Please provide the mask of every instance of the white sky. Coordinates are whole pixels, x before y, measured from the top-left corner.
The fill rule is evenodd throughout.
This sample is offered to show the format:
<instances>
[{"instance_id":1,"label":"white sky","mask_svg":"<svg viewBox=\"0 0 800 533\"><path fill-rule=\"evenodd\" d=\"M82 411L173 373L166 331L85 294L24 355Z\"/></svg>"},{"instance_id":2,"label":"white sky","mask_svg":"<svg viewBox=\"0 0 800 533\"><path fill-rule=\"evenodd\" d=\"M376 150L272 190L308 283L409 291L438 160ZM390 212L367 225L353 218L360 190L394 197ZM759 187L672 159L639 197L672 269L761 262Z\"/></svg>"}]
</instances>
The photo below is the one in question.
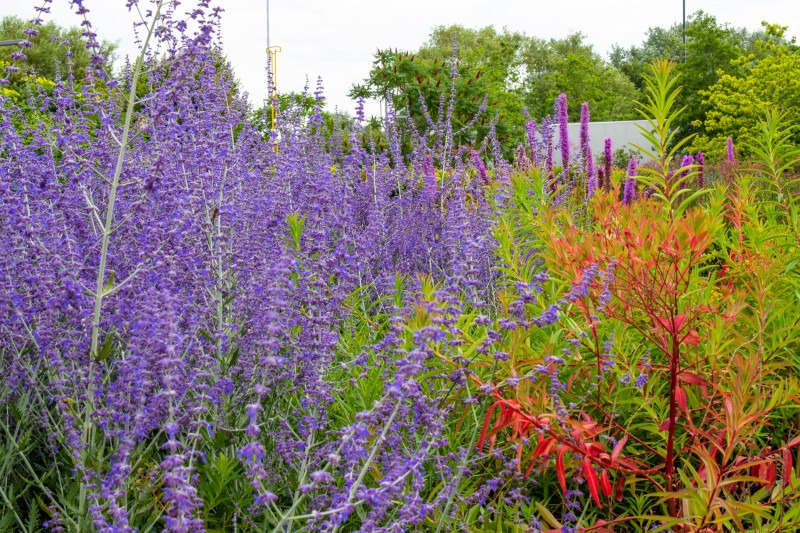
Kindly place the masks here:
<instances>
[{"instance_id":1,"label":"white sky","mask_svg":"<svg viewBox=\"0 0 800 533\"><path fill-rule=\"evenodd\" d=\"M575 31L581 31L600 54L606 55L615 43L627 47L641 42L648 27L670 25L681 20L683 0L392 0L221 0L215 3L225 8L222 25L223 47L251 101L260 102L266 96L266 15L268 2L270 15L270 44L283 46L278 56L278 89L283 92L302 90L308 77L313 92L317 76L322 76L329 110L353 111L355 104L345 96L352 84L364 80L371 66L372 55L377 48L415 49L426 40L433 26L456 24L477 28L489 25L543 38L561 38ZM789 26L790 36L800 35L800 0L686 0L687 15L701 9L715 16L719 22L757 30L762 20ZM84 0L97 33L101 38L119 43L119 56L133 55L132 18L125 8L125 0ZM34 6L40 5L40 0L1 0L0 16L13 14L27 19L35 15ZM54 0L49 18L64 26L79 25L80 19L70 11L69 0ZM378 105L368 106L368 114L378 114ZM180 7L188 9L194 2L188 0Z\"/></svg>"}]
</instances>

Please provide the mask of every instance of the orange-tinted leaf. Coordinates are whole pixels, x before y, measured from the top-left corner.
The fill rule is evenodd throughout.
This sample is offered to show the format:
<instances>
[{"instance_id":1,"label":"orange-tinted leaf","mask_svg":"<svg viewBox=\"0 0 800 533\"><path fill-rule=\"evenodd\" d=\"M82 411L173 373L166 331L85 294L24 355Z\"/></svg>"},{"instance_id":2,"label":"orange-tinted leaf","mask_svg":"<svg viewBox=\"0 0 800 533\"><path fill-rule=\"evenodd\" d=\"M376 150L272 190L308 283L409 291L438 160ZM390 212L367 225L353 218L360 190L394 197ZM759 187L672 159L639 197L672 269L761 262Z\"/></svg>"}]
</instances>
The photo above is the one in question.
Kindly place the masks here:
<instances>
[{"instance_id":1,"label":"orange-tinted leaf","mask_svg":"<svg viewBox=\"0 0 800 533\"><path fill-rule=\"evenodd\" d=\"M603 493L607 497L611 496L613 491L609 476L607 469L603 469L601 473L600 480L600 486Z\"/></svg>"},{"instance_id":2,"label":"orange-tinted leaf","mask_svg":"<svg viewBox=\"0 0 800 533\"><path fill-rule=\"evenodd\" d=\"M598 508L602 508L602 504L599 493L599 482L595 471L588 457L584 457L582 461L582 469L588 485L590 493L594 501Z\"/></svg>"},{"instance_id":3,"label":"orange-tinted leaf","mask_svg":"<svg viewBox=\"0 0 800 533\"><path fill-rule=\"evenodd\" d=\"M565 470L564 469L564 455L567 448L560 447L557 454L556 461L556 472L559 483L566 497L567 490Z\"/></svg>"}]
</instances>

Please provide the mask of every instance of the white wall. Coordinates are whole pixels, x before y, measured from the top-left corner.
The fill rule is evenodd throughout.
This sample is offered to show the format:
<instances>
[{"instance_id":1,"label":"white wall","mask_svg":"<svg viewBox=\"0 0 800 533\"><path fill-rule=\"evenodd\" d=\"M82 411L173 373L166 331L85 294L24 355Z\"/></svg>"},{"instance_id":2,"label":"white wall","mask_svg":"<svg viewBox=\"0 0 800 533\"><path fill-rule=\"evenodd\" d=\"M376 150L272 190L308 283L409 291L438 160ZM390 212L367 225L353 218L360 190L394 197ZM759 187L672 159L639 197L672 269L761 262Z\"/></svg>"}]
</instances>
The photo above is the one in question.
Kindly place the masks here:
<instances>
[{"instance_id":1,"label":"white wall","mask_svg":"<svg viewBox=\"0 0 800 533\"><path fill-rule=\"evenodd\" d=\"M598 122L590 122L589 129L590 146L595 157L604 154L604 139L611 137L613 150L624 148L635 150L630 143L634 143L642 146L649 147L646 140L642 136L637 124L649 128L647 120L634 120L630 121ZM579 137L580 123L569 123L568 127L571 149L572 153L580 146ZM553 142L559 143L557 132Z\"/></svg>"}]
</instances>

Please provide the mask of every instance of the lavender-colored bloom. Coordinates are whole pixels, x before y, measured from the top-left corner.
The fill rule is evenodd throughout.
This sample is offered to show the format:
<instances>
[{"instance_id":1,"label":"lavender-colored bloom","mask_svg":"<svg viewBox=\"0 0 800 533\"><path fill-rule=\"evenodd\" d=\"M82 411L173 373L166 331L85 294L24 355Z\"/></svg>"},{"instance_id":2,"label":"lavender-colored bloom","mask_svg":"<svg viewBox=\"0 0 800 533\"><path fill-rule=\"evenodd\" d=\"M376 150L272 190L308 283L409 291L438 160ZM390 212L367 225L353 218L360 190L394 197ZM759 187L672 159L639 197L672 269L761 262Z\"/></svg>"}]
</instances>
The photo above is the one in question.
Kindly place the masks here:
<instances>
[{"instance_id":1,"label":"lavender-colored bloom","mask_svg":"<svg viewBox=\"0 0 800 533\"><path fill-rule=\"evenodd\" d=\"M698 166L698 178L697 185L698 189L704 188L705 184L705 160L704 153L701 151L697 153L695 158Z\"/></svg>"},{"instance_id":2,"label":"lavender-colored bloom","mask_svg":"<svg viewBox=\"0 0 800 533\"><path fill-rule=\"evenodd\" d=\"M686 154L683 158L681 162L681 167L687 167L693 164L694 163L694 159L692 155L688 154ZM684 177L689 174L689 170L685 170L681 173L681 177Z\"/></svg>"},{"instance_id":3,"label":"lavender-colored bloom","mask_svg":"<svg viewBox=\"0 0 800 533\"><path fill-rule=\"evenodd\" d=\"M585 155L589 144L589 133L590 111L588 102L584 102L581 104L580 119L579 140L581 153Z\"/></svg>"},{"instance_id":4,"label":"lavender-colored bloom","mask_svg":"<svg viewBox=\"0 0 800 533\"><path fill-rule=\"evenodd\" d=\"M638 162L636 156L632 156L629 162L627 172L627 178L625 182L623 193L623 204L627 205L633 202L636 194L636 182L635 177L637 174Z\"/></svg>"},{"instance_id":5,"label":"lavender-colored bloom","mask_svg":"<svg viewBox=\"0 0 800 533\"><path fill-rule=\"evenodd\" d=\"M545 160L544 167L545 176L552 177L554 166L554 153L555 149L554 144L554 131L552 119L551 117L544 117L542 130L544 156Z\"/></svg>"},{"instance_id":6,"label":"lavender-colored bloom","mask_svg":"<svg viewBox=\"0 0 800 533\"><path fill-rule=\"evenodd\" d=\"M730 137L728 137L727 142L727 159L730 163L731 162L735 160L735 154L734 150L733 139Z\"/></svg>"},{"instance_id":7,"label":"lavender-colored bloom","mask_svg":"<svg viewBox=\"0 0 800 533\"><path fill-rule=\"evenodd\" d=\"M479 154L476 150L472 150L471 153L473 164L482 183L488 184L489 180L487 170Z\"/></svg>"},{"instance_id":8,"label":"lavender-colored bloom","mask_svg":"<svg viewBox=\"0 0 800 533\"><path fill-rule=\"evenodd\" d=\"M364 98L360 96L357 100L356 111L356 121L357 125L361 125L365 120L364 105Z\"/></svg>"},{"instance_id":9,"label":"lavender-colored bloom","mask_svg":"<svg viewBox=\"0 0 800 533\"><path fill-rule=\"evenodd\" d=\"M423 161L423 187L425 195L430 199L434 199L437 193L437 182L436 173L432 157L430 155L426 154Z\"/></svg>"},{"instance_id":10,"label":"lavender-colored bloom","mask_svg":"<svg viewBox=\"0 0 800 533\"><path fill-rule=\"evenodd\" d=\"M612 139L607 137L604 141L604 181L602 185L605 189L609 189L611 184L610 181L611 181L613 160Z\"/></svg>"},{"instance_id":11,"label":"lavender-colored bloom","mask_svg":"<svg viewBox=\"0 0 800 533\"><path fill-rule=\"evenodd\" d=\"M536 131L537 130L535 122L531 120L526 123L526 131L530 153L531 161L534 167L539 167L541 163L540 158L540 154L539 143L537 142Z\"/></svg>"},{"instance_id":12,"label":"lavender-colored bloom","mask_svg":"<svg viewBox=\"0 0 800 533\"><path fill-rule=\"evenodd\" d=\"M594 194L598 186L596 173L595 172L594 160L591 148L592 147L586 146L586 164L587 186L587 198L591 198Z\"/></svg>"},{"instance_id":13,"label":"lavender-colored bloom","mask_svg":"<svg viewBox=\"0 0 800 533\"><path fill-rule=\"evenodd\" d=\"M555 106L559 128L559 138L562 163L562 167L564 171L568 170L570 158L570 144L568 130L568 111L567 96L565 93L561 93L557 98Z\"/></svg>"}]
</instances>

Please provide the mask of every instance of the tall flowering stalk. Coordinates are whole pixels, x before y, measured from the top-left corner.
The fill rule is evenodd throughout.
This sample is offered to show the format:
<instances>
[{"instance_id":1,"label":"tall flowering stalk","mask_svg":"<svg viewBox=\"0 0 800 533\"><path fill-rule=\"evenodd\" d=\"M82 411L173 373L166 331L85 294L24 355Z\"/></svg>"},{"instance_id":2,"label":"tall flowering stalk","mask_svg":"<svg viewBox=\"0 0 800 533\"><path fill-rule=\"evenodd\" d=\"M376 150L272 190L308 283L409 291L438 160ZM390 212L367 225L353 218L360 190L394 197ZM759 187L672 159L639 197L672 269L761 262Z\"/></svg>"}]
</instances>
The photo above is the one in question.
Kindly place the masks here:
<instances>
[{"instance_id":1,"label":"tall flowering stalk","mask_svg":"<svg viewBox=\"0 0 800 533\"><path fill-rule=\"evenodd\" d=\"M539 168L541 164L541 154L540 145L536 138L537 132L536 122L531 120L526 123L526 132L528 140L528 146L532 165Z\"/></svg>"},{"instance_id":2,"label":"tall flowering stalk","mask_svg":"<svg viewBox=\"0 0 800 533\"><path fill-rule=\"evenodd\" d=\"M590 146L586 146L586 169L587 191L587 198L591 198L595 193L598 187L598 183L592 151Z\"/></svg>"},{"instance_id":3,"label":"tall flowering stalk","mask_svg":"<svg viewBox=\"0 0 800 533\"><path fill-rule=\"evenodd\" d=\"M636 156L633 156L629 161L627 169L627 177L624 184L623 195L622 200L625 205L631 204L635 198L636 192L636 181L635 177L637 176L638 162Z\"/></svg>"},{"instance_id":4,"label":"tall flowering stalk","mask_svg":"<svg viewBox=\"0 0 800 533\"><path fill-rule=\"evenodd\" d=\"M588 102L583 102L581 105L579 134L580 152L585 158L586 151L589 145L589 133L590 111Z\"/></svg>"},{"instance_id":5,"label":"tall flowering stalk","mask_svg":"<svg viewBox=\"0 0 800 533\"><path fill-rule=\"evenodd\" d=\"M159 1L156 5L142 45L142 49L134 64L122 129L118 142L118 151L105 209L105 220L100 227L101 241L94 296L94 308L91 325L92 329L87 382L87 406L84 415L81 444L83 450L88 451L88 447L94 439L93 422L96 407L93 388L95 363L99 356L102 305L105 297L112 291L118 289L113 281L109 284L106 275L106 271L110 240L115 230L115 215L116 199L128 147L134 110L137 100L136 90L148 51L148 46L156 27L162 23L160 19L164 1ZM83 483L80 490L78 514L82 516L87 504L86 487ZM83 465L88 464L88 457L85 457Z\"/></svg>"},{"instance_id":6,"label":"tall flowering stalk","mask_svg":"<svg viewBox=\"0 0 800 533\"><path fill-rule=\"evenodd\" d=\"M568 112L567 95L562 92L557 98L555 103L559 132L559 138L562 166L562 171L567 172L570 160L570 145L568 127Z\"/></svg>"},{"instance_id":7,"label":"tall flowering stalk","mask_svg":"<svg viewBox=\"0 0 800 533\"><path fill-rule=\"evenodd\" d=\"M690 166L694 164L695 160L693 156L689 154L685 154L681 161L681 168L686 169L682 171L680 177L685 177L689 175L690 171Z\"/></svg>"},{"instance_id":8,"label":"tall flowering stalk","mask_svg":"<svg viewBox=\"0 0 800 533\"><path fill-rule=\"evenodd\" d=\"M600 185L606 189L610 189L613 164L613 146L611 137L604 140L604 183Z\"/></svg>"},{"instance_id":9,"label":"tall flowering stalk","mask_svg":"<svg viewBox=\"0 0 800 533\"><path fill-rule=\"evenodd\" d=\"M732 163L735 159L735 154L733 140L730 136L727 139L727 161Z\"/></svg>"}]
</instances>

